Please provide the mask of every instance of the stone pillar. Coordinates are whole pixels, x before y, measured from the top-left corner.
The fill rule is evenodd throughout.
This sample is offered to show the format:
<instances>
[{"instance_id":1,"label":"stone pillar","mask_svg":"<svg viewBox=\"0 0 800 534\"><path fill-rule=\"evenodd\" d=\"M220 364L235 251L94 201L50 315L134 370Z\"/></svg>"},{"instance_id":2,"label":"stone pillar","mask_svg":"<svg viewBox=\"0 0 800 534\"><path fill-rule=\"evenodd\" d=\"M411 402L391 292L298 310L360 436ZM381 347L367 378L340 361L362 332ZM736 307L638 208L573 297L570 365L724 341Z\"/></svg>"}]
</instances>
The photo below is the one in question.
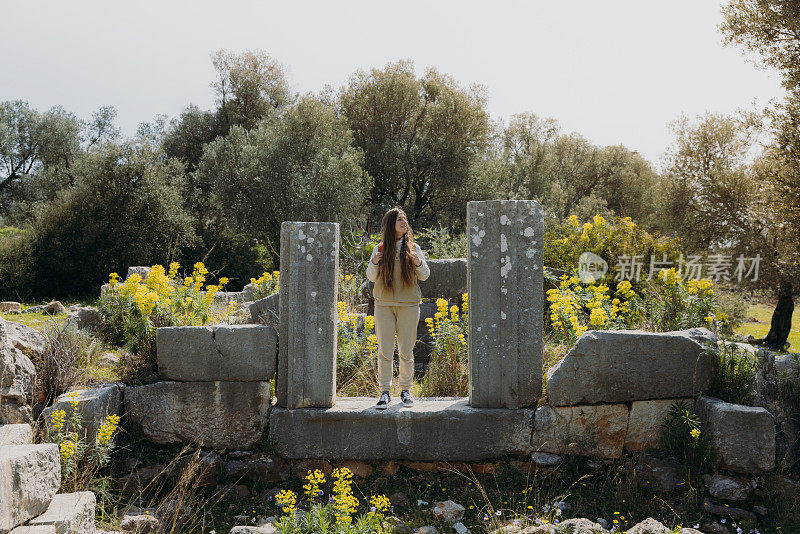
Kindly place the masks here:
<instances>
[{"instance_id":1,"label":"stone pillar","mask_svg":"<svg viewBox=\"0 0 800 534\"><path fill-rule=\"evenodd\" d=\"M469 323L468 338L469 370L469 397L471 406L478 408L517 408L535 406L542 393L543 313L543 210L536 201L518 200L514 201L476 201L467 203Z\"/></svg>"},{"instance_id":2,"label":"stone pillar","mask_svg":"<svg viewBox=\"0 0 800 534\"><path fill-rule=\"evenodd\" d=\"M279 347L277 389L278 404L289 409L305 407L331 407L335 396L336 382L338 272L339 268L339 225L335 223L284 222L281 226L281 250L279 292Z\"/></svg>"}]
</instances>

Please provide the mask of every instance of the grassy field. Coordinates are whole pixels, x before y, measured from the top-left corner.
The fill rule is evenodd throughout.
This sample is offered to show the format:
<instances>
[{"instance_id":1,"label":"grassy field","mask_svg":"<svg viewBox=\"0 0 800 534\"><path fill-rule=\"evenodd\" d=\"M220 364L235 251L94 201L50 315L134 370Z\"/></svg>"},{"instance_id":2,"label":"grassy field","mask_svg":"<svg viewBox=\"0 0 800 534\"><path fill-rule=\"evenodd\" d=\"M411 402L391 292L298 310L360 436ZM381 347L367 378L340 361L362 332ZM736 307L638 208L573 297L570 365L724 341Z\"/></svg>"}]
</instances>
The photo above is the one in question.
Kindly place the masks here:
<instances>
[{"instance_id":1,"label":"grassy field","mask_svg":"<svg viewBox=\"0 0 800 534\"><path fill-rule=\"evenodd\" d=\"M760 338L766 336L770 327L770 323L774 308L763 304L754 304L748 309L747 318L744 323L737 328L735 332L745 335L752 335L756 338ZM796 310L793 315L792 328L788 340L791 343L790 352L796 352L800 351L800 312Z\"/></svg>"}]
</instances>

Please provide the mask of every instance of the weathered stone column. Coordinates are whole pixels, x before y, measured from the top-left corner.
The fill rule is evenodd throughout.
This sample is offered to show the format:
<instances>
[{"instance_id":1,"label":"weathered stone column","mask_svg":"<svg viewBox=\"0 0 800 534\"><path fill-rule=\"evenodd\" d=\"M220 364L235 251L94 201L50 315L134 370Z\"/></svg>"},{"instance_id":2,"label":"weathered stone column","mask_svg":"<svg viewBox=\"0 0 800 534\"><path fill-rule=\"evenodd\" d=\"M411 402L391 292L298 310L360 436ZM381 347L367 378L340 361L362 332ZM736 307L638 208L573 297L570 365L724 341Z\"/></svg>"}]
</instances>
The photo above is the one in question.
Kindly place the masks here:
<instances>
[{"instance_id":1,"label":"weathered stone column","mask_svg":"<svg viewBox=\"0 0 800 534\"><path fill-rule=\"evenodd\" d=\"M471 406L481 408L517 408L535 406L542 393L543 309L543 210L536 201L521 200L517 201L476 201L467 203L468 251L469 333L468 346L470 376L469 395Z\"/></svg>"},{"instance_id":2,"label":"weathered stone column","mask_svg":"<svg viewBox=\"0 0 800 534\"><path fill-rule=\"evenodd\" d=\"M279 345L277 389L278 404L290 409L305 407L332 407L336 389L337 315L339 254L339 225L334 223L283 222L281 228L281 251L279 293Z\"/></svg>"}]
</instances>

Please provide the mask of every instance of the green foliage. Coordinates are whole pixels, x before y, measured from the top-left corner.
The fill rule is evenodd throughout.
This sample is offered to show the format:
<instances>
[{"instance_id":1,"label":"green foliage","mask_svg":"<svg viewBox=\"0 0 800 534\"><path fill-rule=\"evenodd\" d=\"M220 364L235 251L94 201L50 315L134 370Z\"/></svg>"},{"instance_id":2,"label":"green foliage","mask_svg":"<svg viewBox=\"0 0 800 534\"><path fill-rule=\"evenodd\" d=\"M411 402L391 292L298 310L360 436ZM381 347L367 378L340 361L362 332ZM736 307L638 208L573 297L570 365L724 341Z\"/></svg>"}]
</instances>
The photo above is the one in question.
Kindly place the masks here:
<instances>
[{"instance_id":1,"label":"green foliage","mask_svg":"<svg viewBox=\"0 0 800 534\"><path fill-rule=\"evenodd\" d=\"M468 396L469 371L466 338L469 320L466 293L462 298L462 305L461 310L454 304L448 308L448 302L443 299L436 299L437 311L433 318L426 319L430 335L433 339L433 344L427 369L421 384L420 396L430 397L439 396Z\"/></svg>"},{"instance_id":2,"label":"green foliage","mask_svg":"<svg viewBox=\"0 0 800 534\"><path fill-rule=\"evenodd\" d=\"M262 239L277 252L281 222L289 220L320 221L340 221L345 232L354 223L358 209L370 183L369 177L361 170L362 154L351 146L352 134L331 109L312 97L305 97L292 107L272 114L260 122L257 128L248 131L238 126L233 127L227 136L216 140L207 146L195 177L200 187L212 190L212 204L218 208L217 216L239 230Z\"/></svg>"},{"instance_id":3,"label":"green foliage","mask_svg":"<svg viewBox=\"0 0 800 534\"><path fill-rule=\"evenodd\" d=\"M338 322L337 329L338 341L336 369L337 373L336 382L339 396L371 396L378 390L377 375L377 339L374 333L374 316L366 316L363 321L363 326L359 326L359 319L357 314L349 311L349 307L345 301L339 301L338 306ZM343 281L339 284L348 282Z\"/></svg>"},{"instance_id":4,"label":"green foliage","mask_svg":"<svg viewBox=\"0 0 800 534\"><path fill-rule=\"evenodd\" d=\"M132 352L143 357L145 364L141 372L154 370L156 362L156 332L159 327L203 325L211 321L214 296L228 280L222 278L219 285L204 285L208 271L202 263L195 263L192 275L181 279L177 275L180 265L173 261L167 273L162 265L154 265L144 282L138 274L134 274L121 284L117 273L111 273L109 283L99 301L98 308L105 318L106 324L104 332L110 342L127 347ZM224 320L234 309L229 308L218 320Z\"/></svg>"},{"instance_id":5,"label":"green foliage","mask_svg":"<svg viewBox=\"0 0 800 534\"><path fill-rule=\"evenodd\" d=\"M576 133L564 134L554 119L544 119L532 113L521 113L513 116L501 135L502 148L500 157L506 169L505 174L506 187L512 197L536 199L544 206L548 227L559 223L572 214L584 220L595 214L629 216L649 226L652 208L658 188L658 176L650 164L640 155L621 146L597 147Z\"/></svg>"},{"instance_id":6,"label":"green foliage","mask_svg":"<svg viewBox=\"0 0 800 534\"><path fill-rule=\"evenodd\" d=\"M121 418L115 414L108 415L98 427L94 443L88 443L86 439L86 430L77 398L78 392L69 393L70 406L69 410L54 410L46 424L46 442L57 443L59 447L62 476L60 492L71 492L88 490L92 488L100 470L109 463L111 453L114 447L114 436Z\"/></svg>"},{"instance_id":7,"label":"green foliage","mask_svg":"<svg viewBox=\"0 0 800 534\"><path fill-rule=\"evenodd\" d=\"M415 238L431 259L463 258L467 258L467 238L465 232L453 235L447 228L440 225L437 227L433 227L416 232Z\"/></svg>"},{"instance_id":8,"label":"green foliage","mask_svg":"<svg viewBox=\"0 0 800 534\"><path fill-rule=\"evenodd\" d=\"M367 199L373 216L379 218L385 210L395 205L404 206L412 223L427 222L443 217L463 223L465 211L466 193L470 190L471 168L488 143L489 120L484 89L476 85L468 89L460 87L453 78L432 68L427 69L425 75L418 79L411 61L401 61L388 64L384 69L357 70L339 96L340 111L354 135L354 145L364 152L364 170L374 179Z\"/></svg>"},{"instance_id":9,"label":"green foliage","mask_svg":"<svg viewBox=\"0 0 800 534\"><path fill-rule=\"evenodd\" d=\"M756 376L759 367L758 360L748 352L732 342L711 343L704 353L711 358L713 368L712 380L707 394L731 403L751 406L753 402L753 390Z\"/></svg>"},{"instance_id":10,"label":"green foliage","mask_svg":"<svg viewBox=\"0 0 800 534\"><path fill-rule=\"evenodd\" d=\"M43 405L48 406L60 395L68 391L76 382L82 369L86 368L91 359L93 353L99 351L98 343L92 336L76 328L73 322L51 319L46 322L41 330L44 340L44 349L41 353L35 352L30 358L36 369L37 388L43 395Z\"/></svg>"},{"instance_id":11,"label":"green foliage","mask_svg":"<svg viewBox=\"0 0 800 534\"><path fill-rule=\"evenodd\" d=\"M166 261L195 240L192 216L183 209L180 194L183 169L175 160L164 163L158 150L146 144L126 143L122 145L107 145L90 156L80 171L81 179L76 187L67 191L46 209L34 225L33 266L36 283L32 289L35 295L46 297L52 295L79 295L97 291L109 272L126 270L130 265L149 265Z\"/></svg>"},{"instance_id":12,"label":"green foliage","mask_svg":"<svg viewBox=\"0 0 800 534\"><path fill-rule=\"evenodd\" d=\"M683 400L676 400L671 406L667 416L661 424L661 442L664 450L672 452L678 458L682 460L684 466L692 473L698 474L701 468L711 468L716 460L716 452L710 439L702 429L701 421L688 404Z\"/></svg>"},{"instance_id":13,"label":"green foliage","mask_svg":"<svg viewBox=\"0 0 800 534\"><path fill-rule=\"evenodd\" d=\"M676 263L681 253L675 240L648 233L639 225L633 222L630 217L607 219L600 215L595 215L590 221L582 224L577 216L571 216L546 230L544 242L544 264L551 268L559 269L571 273L577 270L579 257L584 252L591 252L603 258L609 264L609 278L616 276L615 269L621 256L641 256L649 263L643 269L648 268L651 255L659 262L663 258Z\"/></svg>"},{"instance_id":14,"label":"green foliage","mask_svg":"<svg viewBox=\"0 0 800 534\"><path fill-rule=\"evenodd\" d=\"M793 365L788 366L786 370L780 373L777 378L778 394L782 404L787 410L787 416L796 424L800 424L800 355L795 353L791 355Z\"/></svg>"}]
</instances>

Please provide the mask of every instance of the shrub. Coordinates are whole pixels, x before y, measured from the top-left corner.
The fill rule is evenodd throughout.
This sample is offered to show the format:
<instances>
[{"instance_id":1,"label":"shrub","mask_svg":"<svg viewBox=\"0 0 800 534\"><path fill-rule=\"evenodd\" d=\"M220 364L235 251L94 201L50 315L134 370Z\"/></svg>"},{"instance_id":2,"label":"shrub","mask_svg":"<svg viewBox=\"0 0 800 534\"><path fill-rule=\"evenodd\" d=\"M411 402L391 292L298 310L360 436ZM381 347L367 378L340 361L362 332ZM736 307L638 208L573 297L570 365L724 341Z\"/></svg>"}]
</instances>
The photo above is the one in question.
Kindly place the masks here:
<instances>
[{"instance_id":1,"label":"shrub","mask_svg":"<svg viewBox=\"0 0 800 534\"><path fill-rule=\"evenodd\" d=\"M427 370L421 384L421 396L464 396L468 395L469 370L467 356L468 301L466 292L462 297L461 315L457 305L453 305L448 308L448 302L444 299L436 299L437 311L433 318L426 319L430 335L433 339L433 348Z\"/></svg>"},{"instance_id":2,"label":"shrub","mask_svg":"<svg viewBox=\"0 0 800 534\"><path fill-rule=\"evenodd\" d=\"M326 499L322 488L326 482L324 475L318 470L307 473L304 489L308 511L299 511L297 494L290 490L282 490L276 497L276 503L284 514L276 525L278 533L285 534L367 534L383 532L382 521L391 506L388 498L383 495L374 495L369 498L370 511L354 517L361 503L354 495L351 487L353 474L347 467L335 468L332 473L333 485L330 491L330 496Z\"/></svg>"},{"instance_id":3,"label":"shrub","mask_svg":"<svg viewBox=\"0 0 800 534\"><path fill-rule=\"evenodd\" d=\"M114 445L113 438L121 419L116 414L108 415L98 429L95 443L86 443L81 413L76 399L70 401L72 409L68 419L64 410L54 410L51 414L45 441L56 443L59 447L62 473L61 492L70 492L90 490L97 484L97 477L101 469L108 464Z\"/></svg>"},{"instance_id":4,"label":"shrub","mask_svg":"<svg viewBox=\"0 0 800 534\"><path fill-rule=\"evenodd\" d=\"M578 277L562 275L558 288L547 290L550 313L550 320L557 341L573 344L588 329L614 329L627 328L635 322L640 298L633 290L630 282L624 281L617 284L612 294L607 284L582 284Z\"/></svg>"},{"instance_id":5,"label":"shrub","mask_svg":"<svg viewBox=\"0 0 800 534\"><path fill-rule=\"evenodd\" d=\"M661 441L663 449L671 452L681 460L685 468L691 473L697 474L704 467L712 467L716 458L716 452L710 439L702 430L702 426L699 418L684 400L676 400L671 406L667 416L661 424Z\"/></svg>"},{"instance_id":6,"label":"shrub","mask_svg":"<svg viewBox=\"0 0 800 534\"><path fill-rule=\"evenodd\" d=\"M420 243L422 247L431 259L450 258L466 258L467 254L467 239L465 231L459 234L453 235L444 227L440 226L426 229L417 232L415 236Z\"/></svg>"},{"instance_id":7,"label":"shrub","mask_svg":"<svg viewBox=\"0 0 800 534\"><path fill-rule=\"evenodd\" d=\"M744 350L738 347L735 343L727 342L710 344L704 353L711 357L713 369L711 384L708 391L708 395L719 398L729 403L748 405L753 405L753 391L758 365L757 359Z\"/></svg>"},{"instance_id":8,"label":"shrub","mask_svg":"<svg viewBox=\"0 0 800 534\"><path fill-rule=\"evenodd\" d=\"M48 320L41 329L45 340L43 353L33 355L32 360L36 369L37 387L43 396L45 405L50 405L56 397L66 392L70 387L74 385L79 375L79 370L90 362L92 353L99 348L96 341L89 335L77 329L72 322L58 320Z\"/></svg>"},{"instance_id":9,"label":"shrub","mask_svg":"<svg viewBox=\"0 0 800 534\"><path fill-rule=\"evenodd\" d=\"M255 290L254 296L255 300L261 299L274 293L279 290L279 280L280 272L276 270L271 273L269 272L264 272L258 279L254 278L250 278L250 283L254 286Z\"/></svg>"},{"instance_id":10,"label":"shrub","mask_svg":"<svg viewBox=\"0 0 800 534\"><path fill-rule=\"evenodd\" d=\"M61 193L42 213L33 225L32 256L33 260L34 296L47 298L56 295L87 295L95 292L109 272L124 269L132 265L147 265L167 260L196 241L193 216L184 209L181 194L184 177L183 165L174 160L164 160L161 151L145 144L132 142L117 146L108 144L86 157L76 169L76 186Z\"/></svg>"},{"instance_id":11,"label":"shrub","mask_svg":"<svg viewBox=\"0 0 800 534\"><path fill-rule=\"evenodd\" d=\"M591 221L581 224L577 217L573 215L556 227L547 231L544 240L544 264L549 267L573 273L577 268L580 255L584 252L592 252L603 258L609 264L609 272L606 276L612 277L620 256L642 255L646 260L653 256L675 262L679 259L680 251L675 240L649 234L633 222L630 217L618 218L608 221L600 215L595 215Z\"/></svg>"},{"instance_id":12,"label":"shrub","mask_svg":"<svg viewBox=\"0 0 800 534\"><path fill-rule=\"evenodd\" d=\"M378 390L377 375L377 339L374 333L374 316L368 316L364 318L363 327L359 328L358 314L348 311L348 305L340 300L338 304L338 323L337 384L341 395L350 396L372 395Z\"/></svg>"},{"instance_id":13,"label":"shrub","mask_svg":"<svg viewBox=\"0 0 800 534\"><path fill-rule=\"evenodd\" d=\"M99 302L99 309L106 319L106 334L112 342L124 345L131 351L144 357L146 364L153 368L156 360L156 331L158 327L200 325L209 323L214 296L228 281L222 277L217 285L204 285L208 272L202 262L195 263L192 275L182 279L178 277L179 264L173 261L167 273L162 265L154 265L144 282L136 273L121 284L118 273L111 273L108 287Z\"/></svg>"}]
</instances>

